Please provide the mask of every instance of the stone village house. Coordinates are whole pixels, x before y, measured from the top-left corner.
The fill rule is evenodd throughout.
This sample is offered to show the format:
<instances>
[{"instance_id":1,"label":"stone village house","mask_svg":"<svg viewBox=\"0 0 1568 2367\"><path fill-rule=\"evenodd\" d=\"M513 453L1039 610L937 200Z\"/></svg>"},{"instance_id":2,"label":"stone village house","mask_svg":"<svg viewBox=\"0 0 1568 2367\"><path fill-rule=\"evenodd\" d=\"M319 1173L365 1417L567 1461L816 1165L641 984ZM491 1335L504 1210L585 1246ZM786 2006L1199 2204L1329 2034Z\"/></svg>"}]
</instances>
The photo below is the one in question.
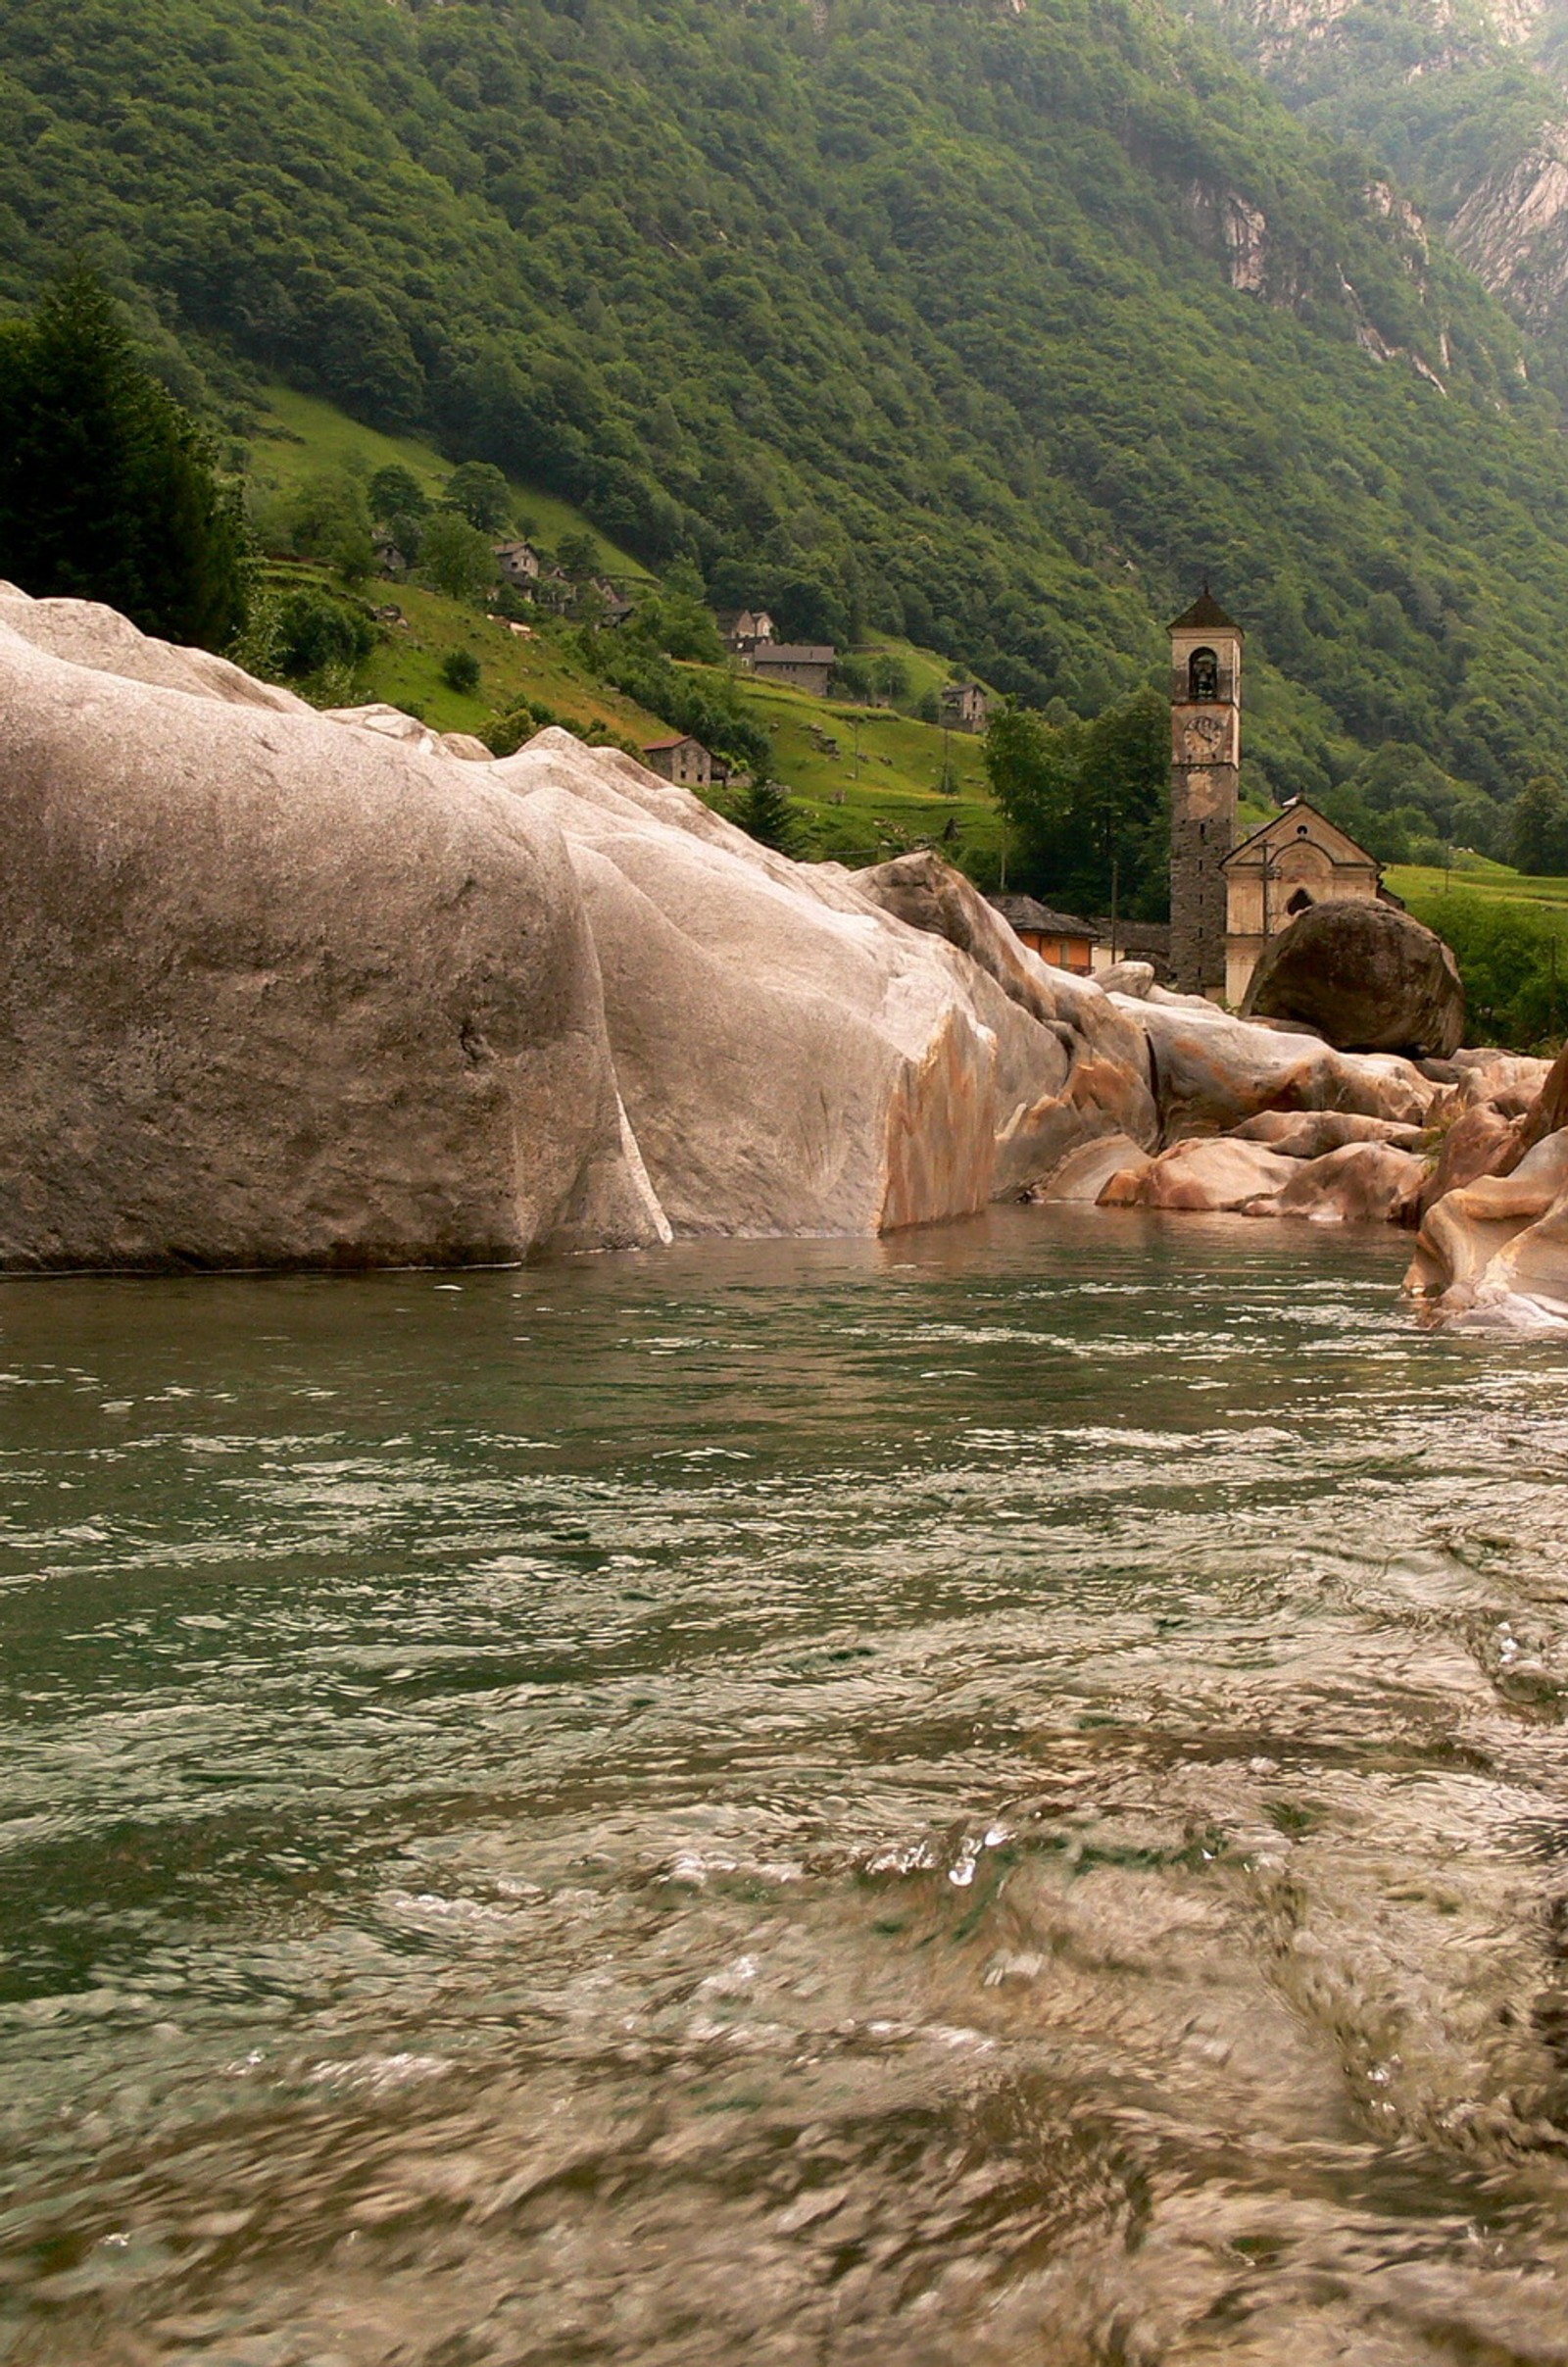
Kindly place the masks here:
<instances>
[{"instance_id":1,"label":"stone village house","mask_svg":"<svg viewBox=\"0 0 1568 2367\"><path fill-rule=\"evenodd\" d=\"M984 732L990 717L990 701L985 691L975 682L946 684L939 692L938 721L945 728L973 733Z\"/></svg>"},{"instance_id":2,"label":"stone village house","mask_svg":"<svg viewBox=\"0 0 1568 2367\"><path fill-rule=\"evenodd\" d=\"M721 760L715 758L695 736L673 735L644 746L643 755L648 767L675 785L696 789L724 784L729 779L729 766Z\"/></svg>"}]
</instances>

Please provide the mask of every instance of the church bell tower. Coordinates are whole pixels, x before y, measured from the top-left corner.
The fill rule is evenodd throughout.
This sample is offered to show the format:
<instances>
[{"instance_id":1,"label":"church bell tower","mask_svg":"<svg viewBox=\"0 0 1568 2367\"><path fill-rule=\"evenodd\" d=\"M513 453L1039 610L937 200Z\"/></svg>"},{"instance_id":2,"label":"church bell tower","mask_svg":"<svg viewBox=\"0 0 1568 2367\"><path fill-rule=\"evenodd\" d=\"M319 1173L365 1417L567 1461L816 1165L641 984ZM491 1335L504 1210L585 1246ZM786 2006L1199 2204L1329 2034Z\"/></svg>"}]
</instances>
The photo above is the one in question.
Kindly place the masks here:
<instances>
[{"instance_id":1,"label":"church bell tower","mask_svg":"<svg viewBox=\"0 0 1568 2367\"><path fill-rule=\"evenodd\" d=\"M1172 659L1171 922L1171 969L1176 990L1197 993L1223 992L1226 978L1227 889L1221 863L1235 843L1240 768L1241 677L1244 634L1205 587L1200 598L1170 625Z\"/></svg>"}]
</instances>

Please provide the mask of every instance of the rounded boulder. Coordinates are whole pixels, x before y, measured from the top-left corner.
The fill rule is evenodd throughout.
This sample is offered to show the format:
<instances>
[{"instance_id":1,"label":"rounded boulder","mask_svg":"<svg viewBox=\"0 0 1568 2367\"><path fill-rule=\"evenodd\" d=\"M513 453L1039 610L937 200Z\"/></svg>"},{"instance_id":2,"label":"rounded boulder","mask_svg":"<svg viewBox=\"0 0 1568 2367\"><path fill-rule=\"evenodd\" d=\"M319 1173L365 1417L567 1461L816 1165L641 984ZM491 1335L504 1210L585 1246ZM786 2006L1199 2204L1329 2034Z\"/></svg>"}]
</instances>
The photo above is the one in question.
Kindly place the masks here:
<instances>
[{"instance_id":1,"label":"rounded boulder","mask_svg":"<svg viewBox=\"0 0 1568 2367\"><path fill-rule=\"evenodd\" d=\"M1347 900L1325 903L1305 912L1266 947L1254 972L1244 1008L1245 1016L1292 1020L1310 1025L1338 1050L1448 1058L1461 1043L1465 1018L1464 991L1451 951L1439 936L1394 905Z\"/></svg>"}]
</instances>

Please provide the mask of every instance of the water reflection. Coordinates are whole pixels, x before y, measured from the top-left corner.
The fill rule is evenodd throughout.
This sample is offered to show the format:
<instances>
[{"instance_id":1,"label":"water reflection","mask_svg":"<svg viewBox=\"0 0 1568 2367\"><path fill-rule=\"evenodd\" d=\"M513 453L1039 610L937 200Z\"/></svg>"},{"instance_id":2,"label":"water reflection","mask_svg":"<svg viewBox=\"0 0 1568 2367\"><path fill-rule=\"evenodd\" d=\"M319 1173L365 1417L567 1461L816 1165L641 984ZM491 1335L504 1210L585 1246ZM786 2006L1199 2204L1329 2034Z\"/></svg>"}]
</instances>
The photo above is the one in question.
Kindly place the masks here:
<instances>
[{"instance_id":1,"label":"water reflection","mask_svg":"<svg viewBox=\"0 0 1568 2367\"><path fill-rule=\"evenodd\" d=\"M1568 2098L1564 1353L1422 1335L1396 1302L1399 1241L1235 1221L1002 1211L877 1245L748 1244L451 1279L13 1285L0 1294L4 1815L0 1838L0 2356L22 2362L478 2367L494 2362L1272 2362L1561 2361Z\"/></svg>"}]
</instances>

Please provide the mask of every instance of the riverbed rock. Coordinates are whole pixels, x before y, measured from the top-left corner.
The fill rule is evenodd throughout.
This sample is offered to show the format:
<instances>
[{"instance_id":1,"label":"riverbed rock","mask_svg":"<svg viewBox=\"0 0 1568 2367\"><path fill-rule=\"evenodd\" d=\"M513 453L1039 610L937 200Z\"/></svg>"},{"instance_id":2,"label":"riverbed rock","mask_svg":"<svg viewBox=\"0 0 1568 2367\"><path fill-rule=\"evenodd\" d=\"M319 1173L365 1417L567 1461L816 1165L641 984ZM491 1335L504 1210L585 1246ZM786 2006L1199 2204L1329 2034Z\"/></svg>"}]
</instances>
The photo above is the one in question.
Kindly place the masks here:
<instances>
[{"instance_id":1,"label":"riverbed rock","mask_svg":"<svg viewBox=\"0 0 1568 2367\"><path fill-rule=\"evenodd\" d=\"M1151 1153L1129 1136L1119 1132L1077 1145L1033 1195L1042 1202L1061 1202L1095 1205L1114 1179L1120 1183L1116 1205L1132 1205L1135 1188L1153 1162Z\"/></svg>"},{"instance_id":2,"label":"riverbed rock","mask_svg":"<svg viewBox=\"0 0 1568 2367\"><path fill-rule=\"evenodd\" d=\"M1135 960L1127 960L1109 965L1097 974L1097 982L1103 993L1124 995L1135 1000L1148 999L1156 984L1156 974L1152 963Z\"/></svg>"},{"instance_id":3,"label":"riverbed rock","mask_svg":"<svg viewBox=\"0 0 1568 2367\"><path fill-rule=\"evenodd\" d=\"M1108 1182L1102 1194L1102 1206L1135 1205L1158 1209L1213 1212L1244 1209L1251 1202L1280 1195L1296 1170L1296 1163L1262 1146L1222 1137L1189 1139L1160 1154L1138 1175L1130 1167Z\"/></svg>"},{"instance_id":4,"label":"riverbed rock","mask_svg":"<svg viewBox=\"0 0 1568 2367\"><path fill-rule=\"evenodd\" d=\"M0 1107L0 1265L8 1267L252 1267L509 1260L544 1244L650 1243L667 1234L620 1113L594 952L567 851L549 823L468 765L338 725L292 702L240 697L219 662L143 645L119 618L73 604L18 604L0 609L0 821L6 853L0 871L0 1025L9 1049Z\"/></svg>"},{"instance_id":5,"label":"riverbed rock","mask_svg":"<svg viewBox=\"0 0 1568 2367\"><path fill-rule=\"evenodd\" d=\"M1264 948L1249 988L1242 1014L1302 1021L1319 1029L1329 1043L1343 1051L1446 1058L1461 1045L1465 1015L1463 989L1453 955L1438 935L1391 904L1341 899L1319 905L1301 913Z\"/></svg>"},{"instance_id":6,"label":"riverbed rock","mask_svg":"<svg viewBox=\"0 0 1568 2367\"><path fill-rule=\"evenodd\" d=\"M1350 1141L1318 1157L1298 1160L1278 1196L1250 1204L1249 1214L1302 1218L1318 1222L1402 1222L1413 1216L1428 1170L1426 1160L1386 1141Z\"/></svg>"},{"instance_id":7,"label":"riverbed rock","mask_svg":"<svg viewBox=\"0 0 1568 2367\"><path fill-rule=\"evenodd\" d=\"M1266 1110L1334 1110L1379 1118L1400 1125L1420 1125L1444 1088L1423 1076L1411 1062L1394 1056L1345 1054L1314 1038L1253 1026L1195 998L1132 1001L1113 997L1128 1015L1136 1015L1152 1048L1156 1097L1166 1139L1232 1131Z\"/></svg>"},{"instance_id":8,"label":"riverbed rock","mask_svg":"<svg viewBox=\"0 0 1568 2367\"><path fill-rule=\"evenodd\" d=\"M1508 1174L1490 1176L1447 1193L1423 1217L1405 1289L1436 1304L1435 1311L1446 1321L1478 1320L1524 1328L1568 1322L1568 1127L1537 1141Z\"/></svg>"},{"instance_id":9,"label":"riverbed rock","mask_svg":"<svg viewBox=\"0 0 1568 2367\"><path fill-rule=\"evenodd\" d=\"M1424 1140L1421 1126L1339 1110L1290 1111L1270 1109L1233 1129L1236 1139L1262 1142L1282 1156L1312 1161L1350 1143L1391 1144L1403 1151L1413 1151Z\"/></svg>"}]
</instances>

